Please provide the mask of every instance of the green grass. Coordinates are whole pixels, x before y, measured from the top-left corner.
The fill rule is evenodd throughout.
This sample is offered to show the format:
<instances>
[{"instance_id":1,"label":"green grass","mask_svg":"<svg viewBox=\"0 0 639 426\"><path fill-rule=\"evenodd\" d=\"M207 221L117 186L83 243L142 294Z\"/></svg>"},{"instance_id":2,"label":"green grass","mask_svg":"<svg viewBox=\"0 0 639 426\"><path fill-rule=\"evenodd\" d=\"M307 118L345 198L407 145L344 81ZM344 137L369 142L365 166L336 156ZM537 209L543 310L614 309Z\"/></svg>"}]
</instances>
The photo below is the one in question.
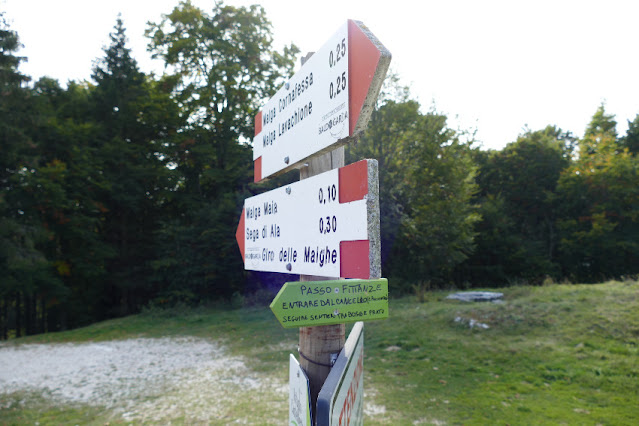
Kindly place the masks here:
<instances>
[{"instance_id":1,"label":"green grass","mask_svg":"<svg viewBox=\"0 0 639 426\"><path fill-rule=\"evenodd\" d=\"M366 424L533 424L632 425L639 419L639 283L629 281L590 285L555 285L539 287L514 287L503 290L505 303L466 303L444 299L449 292L428 292L422 304L412 297L391 300L389 320L366 323L365 329L365 402L381 409L366 418ZM144 314L97 324L78 330L19 339L15 343L76 342L145 337L193 335L223 342L232 354L245 357L254 373L286 382L288 374L288 353L295 351L298 330L286 330L280 327L267 307L237 310L201 309L169 312L153 311ZM92 407L53 405L42 397L15 395L0 396L0 424L88 424L123 423L117 416ZM282 424L286 422L287 401L269 399L269 395L257 395L255 401L237 401L228 409L226 420L211 421L222 425L242 416L255 424ZM489 329L470 328L467 323L471 319L487 324ZM166 419L175 423L189 423L188 418Z\"/></svg>"},{"instance_id":2,"label":"green grass","mask_svg":"<svg viewBox=\"0 0 639 426\"><path fill-rule=\"evenodd\" d=\"M367 371L370 385L377 390L376 400L386 405L388 422L406 424L416 421L473 424L636 424L639 414L639 285L635 283L608 283L601 285L563 285L544 287L516 287L504 290L505 304L472 304L444 300L445 293L431 293L429 301L420 305L406 299L393 303L389 321L367 325L366 329L368 350ZM455 322L456 317L488 323L489 329L471 329L463 322ZM384 351L391 346L401 347L398 351Z\"/></svg>"},{"instance_id":3,"label":"green grass","mask_svg":"<svg viewBox=\"0 0 639 426\"><path fill-rule=\"evenodd\" d=\"M78 405L70 405L52 406L51 402L39 395L31 393L15 393L8 396L0 396L0 424L5 425L33 425L37 424L44 425L50 424L55 425L63 425L67 424L80 425L104 425L108 423L111 416L98 407L93 407Z\"/></svg>"}]
</instances>

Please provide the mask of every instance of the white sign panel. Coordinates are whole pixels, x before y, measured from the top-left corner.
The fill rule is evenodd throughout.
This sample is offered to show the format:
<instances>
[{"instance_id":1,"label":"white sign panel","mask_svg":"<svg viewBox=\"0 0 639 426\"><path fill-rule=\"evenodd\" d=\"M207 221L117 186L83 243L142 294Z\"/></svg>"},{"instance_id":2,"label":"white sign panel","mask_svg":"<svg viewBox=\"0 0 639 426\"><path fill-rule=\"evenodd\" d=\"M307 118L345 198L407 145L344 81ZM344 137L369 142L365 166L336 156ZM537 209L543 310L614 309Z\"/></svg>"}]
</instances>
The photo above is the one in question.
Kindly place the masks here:
<instances>
[{"instance_id":1,"label":"white sign panel","mask_svg":"<svg viewBox=\"0 0 639 426\"><path fill-rule=\"evenodd\" d=\"M331 416L331 425L363 425L363 359L364 355L363 348L363 338L360 338L354 352L349 360L350 361L344 374L343 380L338 388L337 393L334 398Z\"/></svg>"},{"instance_id":2,"label":"white sign panel","mask_svg":"<svg viewBox=\"0 0 639 426\"><path fill-rule=\"evenodd\" d=\"M364 392L363 383L363 365L364 353L363 322L358 322L354 326L345 345L318 396L317 413L317 426L359 426L363 425L363 396Z\"/></svg>"},{"instance_id":3,"label":"white sign panel","mask_svg":"<svg viewBox=\"0 0 639 426\"><path fill-rule=\"evenodd\" d=\"M291 353L290 355L289 382L289 426L311 426L310 392L309 381L304 371L301 367L299 363Z\"/></svg>"},{"instance_id":4,"label":"white sign panel","mask_svg":"<svg viewBox=\"0 0 639 426\"><path fill-rule=\"evenodd\" d=\"M349 278L379 278L380 273L379 246L379 218L377 162L373 160L363 160L348 166L337 169L246 199L236 235L247 270Z\"/></svg>"},{"instance_id":5,"label":"white sign panel","mask_svg":"<svg viewBox=\"0 0 639 426\"><path fill-rule=\"evenodd\" d=\"M261 126L261 131L254 137L253 154L254 162L261 158L261 176L269 176L290 165L298 162L349 135L348 58L348 27L345 23L304 65L271 99L263 108L256 119L261 119L261 123L256 123L256 127Z\"/></svg>"},{"instance_id":6,"label":"white sign panel","mask_svg":"<svg viewBox=\"0 0 639 426\"><path fill-rule=\"evenodd\" d=\"M348 20L322 47L307 60L301 68L262 108L255 118L255 134L253 142L253 151L255 182L294 168L303 167L304 162L316 154L329 151L349 141L349 138L364 130L370 117L392 56L362 22Z\"/></svg>"}]
</instances>

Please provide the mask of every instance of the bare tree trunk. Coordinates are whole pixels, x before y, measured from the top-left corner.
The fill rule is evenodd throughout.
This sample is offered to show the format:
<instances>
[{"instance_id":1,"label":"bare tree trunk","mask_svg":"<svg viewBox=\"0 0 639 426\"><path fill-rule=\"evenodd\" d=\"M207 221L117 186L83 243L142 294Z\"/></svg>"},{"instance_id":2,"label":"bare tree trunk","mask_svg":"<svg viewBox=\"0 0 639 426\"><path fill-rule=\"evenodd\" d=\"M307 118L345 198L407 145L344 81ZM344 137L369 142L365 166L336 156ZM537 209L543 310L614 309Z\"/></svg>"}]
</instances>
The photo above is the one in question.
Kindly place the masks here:
<instances>
[{"instance_id":1,"label":"bare tree trunk","mask_svg":"<svg viewBox=\"0 0 639 426\"><path fill-rule=\"evenodd\" d=\"M16 292L15 295L15 322L16 332L15 337L18 338L22 336L22 332L21 303L21 296L20 292Z\"/></svg>"},{"instance_id":2,"label":"bare tree trunk","mask_svg":"<svg viewBox=\"0 0 639 426\"><path fill-rule=\"evenodd\" d=\"M46 325L46 331L60 331L60 309L59 305L54 305L49 308L47 312Z\"/></svg>"},{"instance_id":3,"label":"bare tree trunk","mask_svg":"<svg viewBox=\"0 0 639 426\"><path fill-rule=\"evenodd\" d=\"M8 316L8 311L7 309L8 303L6 298L2 298L0 301L0 340L7 340L8 338L7 328Z\"/></svg>"},{"instance_id":4,"label":"bare tree trunk","mask_svg":"<svg viewBox=\"0 0 639 426\"><path fill-rule=\"evenodd\" d=\"M45 297L41 295L40 300L40 321L39 332L41 333L45 333L47 332L46 327L47 322L46 321L46 301L45 303L46 298Z\"/></svg>"},{"instance_id":5,"label":"bare tree trunk","mask_svg":"<svg viewBox=\"0 0 639 426\"><path fill-rule=\"evenodd\" d=\"M33 323L32 300L32 296L28 294L25 294L24 299L25 324L25 334L26 336L34 334L33 331Z\"/></svg>"}]
</instances>

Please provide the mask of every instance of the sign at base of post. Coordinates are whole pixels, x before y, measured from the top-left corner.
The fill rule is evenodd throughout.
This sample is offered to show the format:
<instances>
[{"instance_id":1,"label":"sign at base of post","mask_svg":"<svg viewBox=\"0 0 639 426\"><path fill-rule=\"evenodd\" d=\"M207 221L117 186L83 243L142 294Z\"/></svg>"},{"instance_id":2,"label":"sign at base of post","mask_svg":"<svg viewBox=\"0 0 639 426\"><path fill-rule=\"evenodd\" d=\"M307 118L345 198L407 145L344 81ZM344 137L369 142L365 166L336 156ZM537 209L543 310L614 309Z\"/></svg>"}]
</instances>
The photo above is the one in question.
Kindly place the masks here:
<instances>
[{"instance_id":1,"label":"sign at base of post","mask_svg":"<svg viewBox=\"0 0 639 426\"><path fill-rule=\"evenodd\" d=\"M304 371L292 353L290 355L289 384L289 426L311 426L310 392L309 381Z\"/></svg>"},{"instance_id":2,"label":"sign at base of post","mask_svg":"<svg viewBox=\"0 0 639 426\"><path fill-rule=\"evenodd\" d=\"M376 320L388 318L388 281L384 278L372 280L343 280L292 282L285 283L269 306L284 328L289 328L338 324L359 321Z\"/></svg>"},{"instance_id":3,"label":"sign at base of post","mask_svg":"<svg viewBox=\"0 0 639 426\"><path fill-rule=\"evenodd\" d=\"M364 351L363 322L356 322L345 344L319 393L316 414L316 426L342 425L359 426L363 425L363 367Z\"/></svg>"}]
</instances>

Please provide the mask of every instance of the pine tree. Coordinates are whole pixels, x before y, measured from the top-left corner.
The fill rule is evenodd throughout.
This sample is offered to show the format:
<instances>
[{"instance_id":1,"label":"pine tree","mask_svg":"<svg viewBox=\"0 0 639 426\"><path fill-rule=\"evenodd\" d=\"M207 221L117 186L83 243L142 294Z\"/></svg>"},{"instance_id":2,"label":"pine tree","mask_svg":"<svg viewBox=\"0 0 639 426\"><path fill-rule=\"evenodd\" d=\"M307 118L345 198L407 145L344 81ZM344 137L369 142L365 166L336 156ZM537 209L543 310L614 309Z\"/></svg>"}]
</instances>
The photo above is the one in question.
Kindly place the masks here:
<instances>
[{"instance_id":1,"label":"pine tree","mask_svg":"<svg viewBox=\"0 0 639 426\"><path fill-rule=\"evenodd\" d=\"M628 149L632 153L636 155L639 151L639 115L638 113L633 121L628 120L628 129L626 134L620 141L621 145Z\"/></svg>"},{"instance_id":2,"label":"pine tree","mask_svg":"<svg viewBox=\"0 0 639 426\"><path fill-rule=\"evenodd\" d=\"M594 115L580 144L580 157L563 172L558 184L558 191L562 212L558 225L561 235L560 252L565 273L575 279L594 282L624 275L631 275L639 272L639 211L636 206L639 195L639 160L616 140L616 123L613 116L607 115L602 105Z\"/></svg>"},{"instance_id":3,"label":"pine tree","mask_svg":"<svg viewBox=\"0 0 639 426\"><path fill-rule=\"evenodd\" d=\"M30 79L18 70L20 64L27 59L16 55L21 46L17 33L9 28L3 13L0 13L0 153L0 184L5 186L11 174L15 172L15 167L20 161L20 154L26 139L24 133L25 109L27 92L22 85Z\"/></svg>"},{"instance_id":4,"label":"pine tree","mask_svg":"<svg viewBox=\"0 0 639 426\"><path fill-rule=\"evenodd\" d=\"M37 158L33 151L34 144L28 134L34 120L29 90L25 84L30 79L17 69L26 58L16 55L21 46L18 35L8 27L4 15L0 13L0 272L0 302L4 308L0 311L1 338L6 338L11 328L18 337L24 332L31 334L36 331L35 320L37 313L35 307L37 294L49 284L57 284L51 273L50 265L41 249L41 245L47 239L48 233L39 219L37 210L33 208L31 193L34 189L28 182L34 173ZM13 322L9 323L9 318L14 318Z\"/></svg>"},{"instance_id":5,"label":"pine tree","mask_svg":"<svg viewBox=\"0 0 639 426\"><path fill-rule=\"evenodd\" d=\"M100 201L105 213L105 222L103 226L104 239L111 245L117 254L108 267L107 306L111 307L111 313L125 314L135 310L147 300L152 291L148 278L150 274L149 263L154 254L154 236L160 215L160 208L169 185L170 172L165 166L164 146L171 133L175 133L178 120L175 106L159 83L151 81L141 72L127 45L126 33L122 20L119 16L103 58L95 63L92 76L97 85L92 95L94 119L100 126L101 130L97 141L100 161L99 168L108 186L103 192Z\"/></svg>"}]
</instances>

